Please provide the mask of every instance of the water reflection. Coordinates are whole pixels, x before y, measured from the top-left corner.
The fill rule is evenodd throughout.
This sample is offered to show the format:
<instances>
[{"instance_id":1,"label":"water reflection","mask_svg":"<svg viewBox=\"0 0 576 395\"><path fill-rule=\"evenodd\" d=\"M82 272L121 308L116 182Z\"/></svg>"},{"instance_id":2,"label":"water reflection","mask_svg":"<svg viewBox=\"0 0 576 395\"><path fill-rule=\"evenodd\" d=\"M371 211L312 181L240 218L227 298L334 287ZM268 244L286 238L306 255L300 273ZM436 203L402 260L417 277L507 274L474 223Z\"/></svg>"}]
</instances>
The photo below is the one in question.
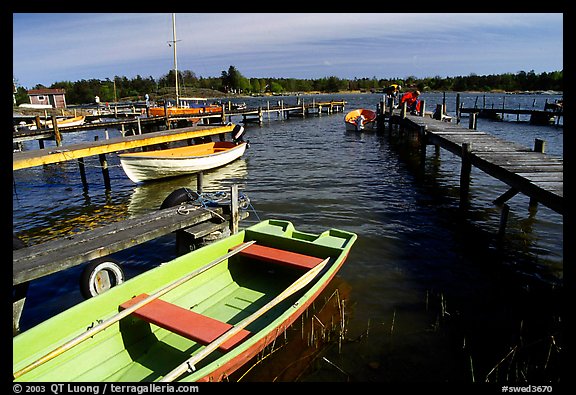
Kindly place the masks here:
<instances>
[{"instance_id":1,"label":"water reflection","mask_svg":"<svg viewBox=\"0 0 576 395\"><path fill-rule=\"evenodd\" d=\"M197 191L198 181L197 173L189 175L139 184L135 186L129 199L128 212L130 216L135 216L159 209L162 203L171 192L184 187ZM248 165L245 158L240 158L235 161L219 168L203 172L202 177L202 191L207 192L224 191L229 189L231 185L236 184L240 191L243 187L248 174Z\"/></svg>"}]
</instances>

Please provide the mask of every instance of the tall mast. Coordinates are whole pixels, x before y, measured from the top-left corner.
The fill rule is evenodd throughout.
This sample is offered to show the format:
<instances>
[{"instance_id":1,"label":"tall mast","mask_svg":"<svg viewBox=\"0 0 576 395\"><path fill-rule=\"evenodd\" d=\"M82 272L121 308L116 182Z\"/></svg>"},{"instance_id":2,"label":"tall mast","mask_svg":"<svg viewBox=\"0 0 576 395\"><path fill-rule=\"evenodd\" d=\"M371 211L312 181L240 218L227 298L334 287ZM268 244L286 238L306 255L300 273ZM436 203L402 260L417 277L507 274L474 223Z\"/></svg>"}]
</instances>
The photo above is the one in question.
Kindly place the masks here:
<instances>
[{"instance_id":1,"label":"tall mast","mask_svg":"<svg viewBox=\"0 0 576 395\"><path fill-rule=\"evenodd\" d=\"M177 61L176 44L177 41L176 38L175 13L172 14L173 37L173 51L174 63L175 85L176 105L178 108L179 104L179 98L178 77Z\"/></svg>"}]
</instances>

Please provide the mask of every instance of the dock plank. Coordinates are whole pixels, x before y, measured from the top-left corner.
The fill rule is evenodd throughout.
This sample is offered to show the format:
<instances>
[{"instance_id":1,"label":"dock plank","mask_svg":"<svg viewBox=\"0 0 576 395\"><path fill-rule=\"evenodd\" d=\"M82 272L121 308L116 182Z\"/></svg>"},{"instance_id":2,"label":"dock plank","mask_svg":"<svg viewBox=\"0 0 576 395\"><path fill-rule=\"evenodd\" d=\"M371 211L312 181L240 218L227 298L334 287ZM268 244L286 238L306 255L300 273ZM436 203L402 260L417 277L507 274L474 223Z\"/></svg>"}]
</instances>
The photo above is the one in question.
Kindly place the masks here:
<instances>
[{"instance_id":1,"label":"dock plank","mask_svg":"<svg viewBox=\"0 0 576 395\"><path fill-rule=\"evenodd\" d=\"M155 211L151 213L104 226L62 239L59 239L13 251L13 285L19 284L81 264L145 242L172 232L209 220L218 215L222 215L222 208L215 208L208 210L186 204L184 210L174 207Z\"/></svg>"},{"instance_id":2,"label":"dock plank","mask_svg":"<svg viewBox=\"0 0 576 395\"><path fill-rule=\"evenodd\" d=\"M131 149L156 144L172 142L206 136L232 132L233 126L224 125L222 126L197 126L177 129L173 129L131 136L111 138L107 140L103 140L67 145L59 147L51 147L34 150L30 150L13 153L13 171L26 168L54 163L62 162L75 159Z\"/></svg>"}]
</instances>

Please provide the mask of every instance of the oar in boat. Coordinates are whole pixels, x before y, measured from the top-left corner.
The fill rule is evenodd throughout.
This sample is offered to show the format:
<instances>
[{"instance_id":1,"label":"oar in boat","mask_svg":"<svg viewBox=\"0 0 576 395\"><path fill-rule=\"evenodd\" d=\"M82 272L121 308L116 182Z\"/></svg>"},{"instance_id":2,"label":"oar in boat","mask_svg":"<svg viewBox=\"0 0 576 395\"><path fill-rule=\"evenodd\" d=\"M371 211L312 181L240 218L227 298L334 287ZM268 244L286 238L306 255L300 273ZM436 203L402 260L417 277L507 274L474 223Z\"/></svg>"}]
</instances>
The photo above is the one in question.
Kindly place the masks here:
<instances>
[{"instance_id":1,"label":"oar in boat","mask_svg":"<svg viewBox=\"0 0 576 395\"><path fill-rule=\"evenodd\" d=\"M194 355L163 377L159 382L169 382L173 381L188 371L195 371L195 364L210 354L229 339L276 305L302 288L312 281L316 276L326 265L331 257L328 257L313 268L309 270L294 282L280 294L257 311L223 334L208 345L198 353Z\"/></svg>"},{"instance_id":2,"label":"oar in boat","mask_svg":"<svg viewBox=\"0 0 576 395\"><path fill-rule=\"evenodd\" d=\"M23 368L13 373L13 380L32 370L70 349L99 332L107 328L141 307L158 298L196 276L218 264L241 251L257 241L250 241L244 243L235 249L192 272L169 284L153 294L130 307L125 309L87 331L76 337L42 357Z\"/></svg>"}]
</instances>

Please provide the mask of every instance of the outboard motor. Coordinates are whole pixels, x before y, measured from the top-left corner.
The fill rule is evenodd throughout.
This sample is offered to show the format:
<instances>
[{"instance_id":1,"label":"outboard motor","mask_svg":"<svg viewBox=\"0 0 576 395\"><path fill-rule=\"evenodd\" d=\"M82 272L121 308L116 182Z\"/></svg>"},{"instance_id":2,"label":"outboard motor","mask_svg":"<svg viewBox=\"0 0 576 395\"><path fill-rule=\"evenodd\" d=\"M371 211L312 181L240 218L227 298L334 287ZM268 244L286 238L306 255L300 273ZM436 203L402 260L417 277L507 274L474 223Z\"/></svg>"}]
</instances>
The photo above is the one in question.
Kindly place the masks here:
<instances>
[{"instance_id":1,"label":"outboard motor","mask_svg":"<svg viewBox=\"0 0 576 395\"><path fill-rule=\"evenodd\" d=\"M234 127L233 131L232 129L232 138L234 143L244 142L243 141L243 135L245 131L244 127L241 125L237 124Z\"/></svg>"},{"instance_id":2,"label":"outboard motor","mask_svg":"<svg viewBox=\"0 0 576 395\"><path fill-rule=\"evenodd\" d=\"M364 120L364 116L362 114L355 119L356 127L357 130L362 130L364 127L363 122Z\"/></svg>"}]
</instances>

